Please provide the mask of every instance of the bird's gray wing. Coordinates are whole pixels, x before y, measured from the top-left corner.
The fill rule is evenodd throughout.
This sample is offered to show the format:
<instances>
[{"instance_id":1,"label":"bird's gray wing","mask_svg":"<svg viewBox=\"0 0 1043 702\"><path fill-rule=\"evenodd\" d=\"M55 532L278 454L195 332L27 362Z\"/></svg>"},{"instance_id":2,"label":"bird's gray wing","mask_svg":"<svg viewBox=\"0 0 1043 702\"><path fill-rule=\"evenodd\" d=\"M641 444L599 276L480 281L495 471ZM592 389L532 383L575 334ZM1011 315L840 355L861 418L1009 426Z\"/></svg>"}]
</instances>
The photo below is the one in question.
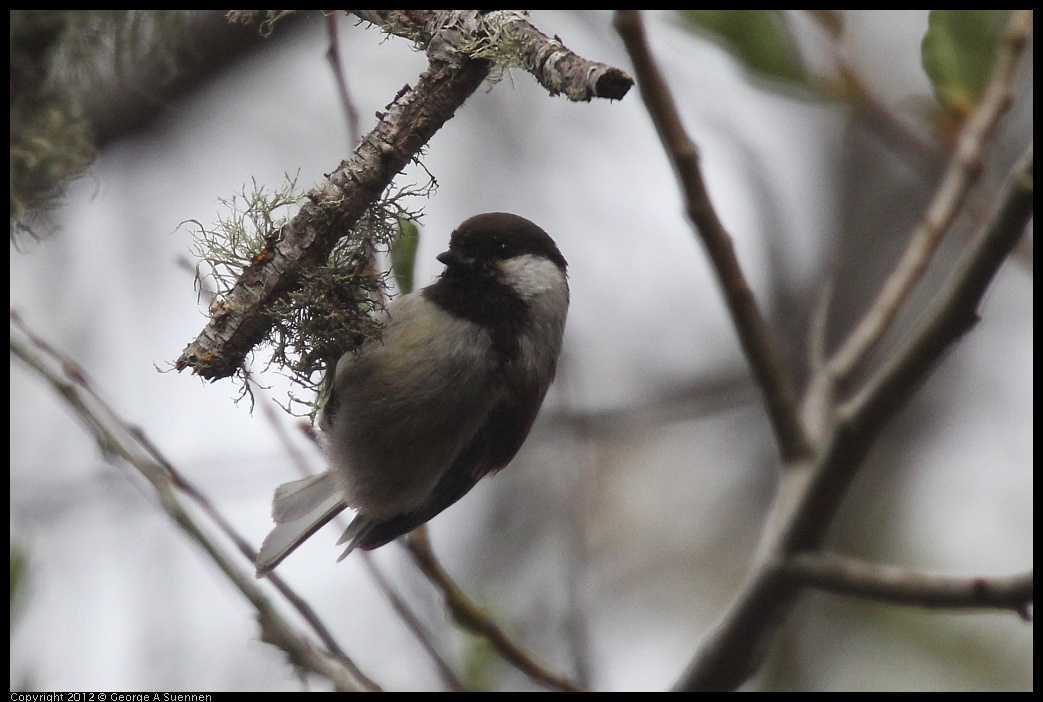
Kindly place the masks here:
<instances>
[{"instance_id":1,"label":"bird's gray wing","mask_svg":"<svg viewBox=\"0 0 1043 702\"><path fill-rule=\"evenodd\" d=\"M430 520L460 499L483 477L504 468L514 457L527 437L542 402L542 393L536 383L516 383L512 400L503 400L492 409L485 424L437 484L426 502L416 510L380 519L357 515L337 543L348 545L338 560L343 559L356 548L370 550L384 545ZM537 398L528 393L540 393Z\"/></svg>"}]
</instances>

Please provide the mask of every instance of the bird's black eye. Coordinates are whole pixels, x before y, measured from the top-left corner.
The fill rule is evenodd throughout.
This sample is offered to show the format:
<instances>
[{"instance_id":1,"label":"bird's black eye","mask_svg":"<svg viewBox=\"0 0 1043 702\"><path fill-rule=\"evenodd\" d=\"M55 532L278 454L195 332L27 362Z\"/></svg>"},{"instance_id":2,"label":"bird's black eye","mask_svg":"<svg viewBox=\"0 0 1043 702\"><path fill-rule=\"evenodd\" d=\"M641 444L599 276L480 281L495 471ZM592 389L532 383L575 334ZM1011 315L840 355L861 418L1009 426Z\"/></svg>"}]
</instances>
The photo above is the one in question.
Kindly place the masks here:
<instances>
[{"instance_id":1,"label":"bird's black eye","mask_svg":"<svg viewBox=\"0 0 1043 702\"><path fill-rule=\"evenodd\" d=\"M499 254L504 257L507 257L510 251L510 246L506 243L500 243L497 248Z\"/></svg>"}]
</instances>

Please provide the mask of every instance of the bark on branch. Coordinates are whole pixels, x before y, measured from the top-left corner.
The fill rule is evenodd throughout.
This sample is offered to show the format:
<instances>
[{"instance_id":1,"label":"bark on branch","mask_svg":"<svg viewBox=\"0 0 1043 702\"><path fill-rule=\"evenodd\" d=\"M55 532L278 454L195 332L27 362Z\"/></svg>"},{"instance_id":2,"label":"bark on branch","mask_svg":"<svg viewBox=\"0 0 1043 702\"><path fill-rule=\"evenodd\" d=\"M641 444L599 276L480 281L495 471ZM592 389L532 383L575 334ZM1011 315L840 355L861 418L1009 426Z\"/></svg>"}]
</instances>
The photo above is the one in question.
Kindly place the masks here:
<instances>
[{"instance_id":1,"label":"bark on branch","mask_svg":"<svg viewBox=\"0 0 1043 702\"><path fill-rule=\"evenodd\" d=\"M284 228L268 234L266 244L213 313L205 329L184 350L174 365L179 371L188 368L204 378L214 380L234 375L254 346L264 338L271 324L266 309L297 287L303 272L326 261L337 240L346 234L399 173L487 77L492 63L487 57L502 55L502 36L525 59L519 61L554 93L561 92L576 100L599 96L620 99L633 81L624 72L579 57L537 31L518 12L457 10L453 11L358 11L358 16L423 44L430 63L415 85L396 97L381 116L376 128L363 139L353 155L308 194L306 203Z\"/></svg>"}]
</instances>

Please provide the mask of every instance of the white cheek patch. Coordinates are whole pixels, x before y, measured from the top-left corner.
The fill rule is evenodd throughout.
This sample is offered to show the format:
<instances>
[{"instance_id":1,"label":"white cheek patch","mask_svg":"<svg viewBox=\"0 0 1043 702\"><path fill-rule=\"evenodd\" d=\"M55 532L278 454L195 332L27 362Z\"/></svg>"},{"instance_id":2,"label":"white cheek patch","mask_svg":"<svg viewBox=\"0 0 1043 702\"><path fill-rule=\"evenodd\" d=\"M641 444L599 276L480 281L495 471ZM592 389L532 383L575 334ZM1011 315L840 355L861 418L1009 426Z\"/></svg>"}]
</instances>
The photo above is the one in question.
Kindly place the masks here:
<instances>
[{"instance_id":1,"label":"white cheek patch","mask_svg":"<svg viewBox=\"0 0 1043 702\"><path fill-rule=\"evenodd\" d=\"M533 381L545 390L554 377L556 361L561 348L564 329L569 303L569 290L565 276L557 266L545 257L526 255L507 260L501 264L502 278L527 303L531 316L530 323L522 330L520 339L521 351L520 366L532 375Z\"/></svg>"},{"instance_id":2,"label":"white cheek patch","mask_svg":"<svg viewBox=\"0 0 1043 702\"><path fill-rule=\"evenodd\" d=\"M545 257L530 255L525 255L506 260L501 265L503 281L512 287L523 299L528 300L545 295L562 296L567 300L567 288L563 274L557 266Z\"/></svg>"}]
</instances>

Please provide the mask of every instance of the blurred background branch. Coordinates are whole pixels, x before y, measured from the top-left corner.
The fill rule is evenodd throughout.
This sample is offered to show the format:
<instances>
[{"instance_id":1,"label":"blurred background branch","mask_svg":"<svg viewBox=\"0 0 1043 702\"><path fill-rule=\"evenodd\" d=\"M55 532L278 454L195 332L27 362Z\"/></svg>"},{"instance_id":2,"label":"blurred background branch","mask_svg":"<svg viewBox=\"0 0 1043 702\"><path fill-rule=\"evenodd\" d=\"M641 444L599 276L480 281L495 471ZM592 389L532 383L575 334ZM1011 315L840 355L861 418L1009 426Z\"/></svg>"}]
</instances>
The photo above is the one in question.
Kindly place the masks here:
<instances>
[{"instance_id":1,"label":"blurred background branch","mask_svg":"<svg viewBox=\"0 0 1043 702\"><path fill-rule=\"evenodd\" d=\"M821 552L812 554L799 554L790 558L786 566L787 574L801 585L821 589L835 594L872 599L888 603L933 608L974 609L991 608L1012 610L1027 619L1033 600L1033 572L1004 577L954 577L916 572L908 569L867 563L835 554Z\"/></svg>"},{"instance_id":2,"label":"blurred background branch","mask_svg":"<svg viewBox=\"0 0 1043 702\"><path fill-rule=\"evenodd\" d=\"M762 553L729 608L703 644L674 689L684 691L735 689L758 669L798 591L781 564L795 553L820 547L839 506L871 446L950 346L971 327L986 287L1021 238L1032 214L1032 159L1030 150L1013 176L1008 198L1001 198L1004 226L987 228L957 269L953 284L940 288L931 321L911 336L867 383L863 398L852 402L859 410L837 405L835 395L878 343L930 263L940 241L965 206L967 194L983 169L985 141L1012 100L1012 85L1032 28L1032 11L1012 12L991 75L970 118L962 124L951 163L919 227L910 236L908 248L873 304L841 349L825 361L825 347L819 342L817 370L809 385L812 394L803 405L822 415L808 418L816 444L810 444L786 372L740 267L730 240L714 210L699 168L699 152L682 125L669 89L651 54L638 11L616 11L615 24L636 67L639 89L684 191L687 211L707 247L754 376L764 395L786 468L774 511L763 537ZM813 339L821 339L824 331L812 328ZM1009 203L1015 203L1016 214L1010 215Z\"/></svg>"},{"instance_id":3,"label":"blurred background branch","mask_svg":"<svg viewBox=\"0 0 1043 702\"><path fill-rule=\"evenodd\" d=\"M72 412L89 428L103 454L112 461L130 466L152 485L159 505L185 534L199 545L214 563L256 609L264 640L283 650L297 667L328 679L339 691L379 690L339 648L306 605L301 611L322 639L330 645L330 651L323 651L305 636L275 608L249 570L256 554L212 507L206 498L174 472L169 462L157 453L140 428L130 425L105 403L78 365L35 335L13 311L11 353L35 372L67 402ZM207 516L238 545L248 559L246 568L241 567L190 513L178 494L185 493L197 502ZM281 581L278 587L291 597L291 602L304 603Z\"/></svg>"}]
</instances>

